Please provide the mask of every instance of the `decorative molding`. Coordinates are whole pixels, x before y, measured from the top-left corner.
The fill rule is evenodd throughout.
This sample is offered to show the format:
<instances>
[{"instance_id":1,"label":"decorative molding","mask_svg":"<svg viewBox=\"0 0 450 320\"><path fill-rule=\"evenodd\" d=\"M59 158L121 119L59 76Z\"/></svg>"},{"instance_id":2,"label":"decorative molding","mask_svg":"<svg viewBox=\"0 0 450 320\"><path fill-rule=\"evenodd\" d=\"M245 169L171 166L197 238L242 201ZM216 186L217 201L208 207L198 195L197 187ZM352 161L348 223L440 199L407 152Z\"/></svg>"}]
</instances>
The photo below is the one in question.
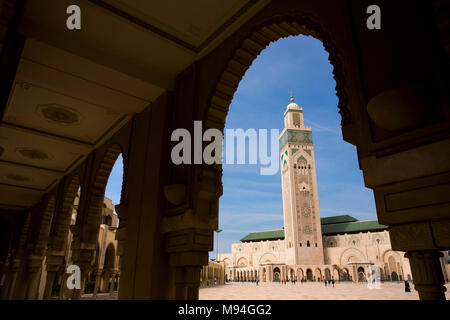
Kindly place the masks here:
<instances>
[{"instance_id":1,"label":"decorative molding","mask_svg":"<svg viewBox=\"0 0 450 320\"><path fill-rule=\"evenodd\" d=\"M177 44L195 53L199 53L211 43L242 16L247 12L260 1L258 0L250 0L218 28L199 45L196 46L177 37L161 29L126 12L102 0L87 0L90 2L130 22L172 42Z\"/></svg>"},{"instance_id":2,"label":"decorative molding","mask_svg":"<svg viewBox=\"0 0 450 320\"><path fill-rule=\"evenodd\" d=\"M67 239L67 236L72 215L72 211L74 202L78 189L80 186L80 178L77 174L70 178L70 182L66 185L62 196L62 200L60 205L57 210L55 217L55 221L51 233L50 248L55 251L64 250Z\"/></svg>"},{"instance_id":3,"label":"decorative molding","mask_svg":"<svg viewBox=\"0 0 450 320\"><path fill-rule=\"evenodd\" d=\"M17 148L16 147L15 152L19 154L23 157L33 160L45 161L46 160L51 159L54 157L53 156L40 150L36 148L26 148L20 147L22 148Z\"/></svg>"},{"instance_id":4,"label":"decorative molding","mask_svg":"<svg viewBox=\"0 0 450 320\"><path fill-rule=\"evenodd\" d=\"M122 152L120 145L116 144L112 144L106 151L103 157L103 159L96 172L94 182L90 185L89 199L88 205L86 213L86 223L89 224L99 225L101 222L102 211L104 200L104 195L109 176L114 165L118 157Z\"/></svg>"}]
</instances>

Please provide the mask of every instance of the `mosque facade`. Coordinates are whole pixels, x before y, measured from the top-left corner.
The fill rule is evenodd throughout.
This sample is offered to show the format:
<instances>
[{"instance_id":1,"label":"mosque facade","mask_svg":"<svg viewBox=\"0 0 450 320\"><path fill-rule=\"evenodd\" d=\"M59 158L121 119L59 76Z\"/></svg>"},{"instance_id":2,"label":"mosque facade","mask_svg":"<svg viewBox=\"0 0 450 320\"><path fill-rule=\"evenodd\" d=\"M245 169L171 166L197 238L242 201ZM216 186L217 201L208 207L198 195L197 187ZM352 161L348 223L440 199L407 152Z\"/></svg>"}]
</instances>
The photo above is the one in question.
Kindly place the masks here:
<instances>
[{"instance_id":1,"label":"mosque facade","mask_svg":"<svg viewBox=\"0 0 450 320\"><path fill-rule=\"evenodd\" d=\"M224 262L226 279L232 281L249 281L258 280L264 282L287 280L301 280L318 281L329 280L363 282L376 277L382 281L393 281L412 280L410 265L404 253L392 250L387 226L379 224L377 220L360 221L348 215L320 218L315 159L311 127L305 126L302 108L297 105L291 94L291 103L287 106L284 116L285 127L279 136L284 229L253 232L241 239L241 243L232 243L232 253L219 255L219 260ZM445 281L449 281L449 257L447 251L441 259Z\"/></svg>"}]
</instances>

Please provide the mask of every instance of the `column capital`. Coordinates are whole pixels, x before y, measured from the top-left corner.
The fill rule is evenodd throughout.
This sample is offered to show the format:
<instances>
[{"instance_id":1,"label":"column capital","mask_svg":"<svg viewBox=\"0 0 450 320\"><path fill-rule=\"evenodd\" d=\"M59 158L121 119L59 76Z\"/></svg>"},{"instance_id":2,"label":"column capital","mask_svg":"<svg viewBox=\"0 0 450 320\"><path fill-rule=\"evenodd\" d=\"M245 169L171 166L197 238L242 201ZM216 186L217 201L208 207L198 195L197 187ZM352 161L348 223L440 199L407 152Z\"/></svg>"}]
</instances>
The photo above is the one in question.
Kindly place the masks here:
<instances>
[{"instance_id":1,"label":"column capital","mask_svg":"<svg viewBox=\"0 0 450 320\"><path fill-rule=\"evenodd\" d=\"M408 251L405 255L409 260L410 262L413 279L415 285L415 289L419 292L419 296L421 300L445 300L445 294L446 289L444 285L445 283L441 268L440 258L444 255L442 253L436 250L424 250L422 251Z\"/></svg>"}]
</instances>

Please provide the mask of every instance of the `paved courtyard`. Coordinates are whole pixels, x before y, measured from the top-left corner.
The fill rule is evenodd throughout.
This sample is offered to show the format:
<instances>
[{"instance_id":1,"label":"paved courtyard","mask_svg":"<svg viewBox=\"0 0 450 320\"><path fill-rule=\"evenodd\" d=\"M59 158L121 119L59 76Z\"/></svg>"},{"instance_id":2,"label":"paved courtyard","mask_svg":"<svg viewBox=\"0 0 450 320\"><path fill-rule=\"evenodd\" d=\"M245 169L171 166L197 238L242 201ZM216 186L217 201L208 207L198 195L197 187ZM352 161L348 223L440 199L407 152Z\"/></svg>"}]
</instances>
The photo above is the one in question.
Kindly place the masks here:
<instances>
[{"instance_id":1,"label":"paved courtyard","mask_svg":"<svg viewBox=\"0 0 450 320\"><path fill-rule=\"evenodd\" d=\"M411 292L407 294L404 290L404 283L382 283L380 289L369 289L366 284L346 283L337 283L334 288L329 286L325 287L324 282L319 283L289 284L284 285L277 283L260 283L257 287L255 283L230 283L214 287L201 288L199 294L199 300L367 300L419 300L418 293L414 289L414 285L410 282ZM447 284L446 299L450 300L450 285Z\"/></svg>"}]
</instances>

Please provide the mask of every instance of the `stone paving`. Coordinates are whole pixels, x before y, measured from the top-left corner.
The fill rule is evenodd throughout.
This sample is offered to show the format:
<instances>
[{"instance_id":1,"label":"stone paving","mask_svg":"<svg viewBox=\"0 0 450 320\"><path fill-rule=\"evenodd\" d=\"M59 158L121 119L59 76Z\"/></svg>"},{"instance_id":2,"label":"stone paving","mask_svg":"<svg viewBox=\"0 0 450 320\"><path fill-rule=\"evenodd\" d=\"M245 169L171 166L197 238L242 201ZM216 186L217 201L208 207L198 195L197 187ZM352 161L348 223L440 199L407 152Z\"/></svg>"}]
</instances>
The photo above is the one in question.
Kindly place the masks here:
<instances>
[{"instance_id":1,"label":"stone paving","mask_svg":"<svg viewBox=\"0 0 450 320\"><path fill-rule=\"evenodd\" d=\"M199 296L199 300L419 300L418 292L414 290L414 286L410 281L411 293L406 293L404 289L404 283L394 283L390 282L382 283L380 289L369 289L366 284L348 282L336 283L334 287L325 286L323 282L315 283L294 284L287 283L286 285L278 283L260 283L257 287L255 283L230 283L214 287L206 287L200 289ZM448 282L446 296L448 301L450 298L450 285Z\"/></svg>"},{"instance_id":2,"label":"stone paving","mask_svg":"<svg viewBox=\"0 0 450 320\"><path fill-rule=\"evenodd\" d=\"M200 289L199 294L199 300L419 300L418 293L414 289L414 285L410 282L411 292L407 294L404 290L404 283L392 283L390 282L382 283L380 289L369 289L366 284L360 284L348 282L336 283L334 287L325 286L323 282L317 283L298 283L294 285L289 283L285 285L278 283L260 283L257 287L255 283L230 283L213 287L205 287ZM112 294L107 293L99 295L95 298L90 294L83 295L81 300L117 300L117 293ZM450 300L450 283L446 283L447 290L446 295L447 300Z\"/></svg>"}]
</instances>

